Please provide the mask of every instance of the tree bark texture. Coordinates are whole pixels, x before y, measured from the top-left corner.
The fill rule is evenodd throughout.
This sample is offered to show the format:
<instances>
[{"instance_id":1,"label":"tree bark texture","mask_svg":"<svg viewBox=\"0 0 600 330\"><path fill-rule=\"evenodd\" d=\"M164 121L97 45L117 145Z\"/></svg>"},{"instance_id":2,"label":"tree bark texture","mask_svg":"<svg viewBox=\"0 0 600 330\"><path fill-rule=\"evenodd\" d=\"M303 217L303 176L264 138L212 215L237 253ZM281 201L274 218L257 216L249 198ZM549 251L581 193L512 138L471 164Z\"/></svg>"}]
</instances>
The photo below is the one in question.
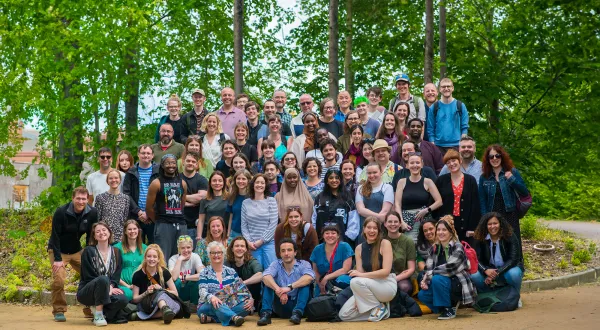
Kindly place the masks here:
<instances>
[{"instance_id":1,"label":"tree bark texture","mask_svg":"<svg viewBox=\"0 0 600 330\"><path fill-rule=\"evenodd\" d=\"M426 22L425 43L424 66L424 79L425 83L433 83L433 43L434 39L433 20L433 0L426 0Z\"/></svg>"},{"instance_id":2,"label":"tree bark texture","mask_svg":"<svg viewBox=\"0 0 600 330\"><path fill-rule=\"evenodd\" d=\"M446 44L447 46L446 37L446 12L445 1L441 0L439 4L440 9L439 20L440 18L439 27L439 41L440 63L440 80L446 76L447 67L446 50Z\"/></svg>"},{"instance_id":3,"label":"tree bark texture","mask_svg":"<svg viewBox=\"0 0 600 330\"><path fill-rule=\"evenodd\" d=\"M236 94L240 94L244 91L243 76L243 35L244 13L243 4L244 6L244 0L234 0L234 69L234 90Z\"/></svg>"},{"instance_id":4,"label":"tree bark texture","mask_svg":"<svg viewBox=\"0 0 600 330\"><path fill-rule=\"evenodd\" d=\"M354 72L352 66L352 52L353 32L352 17L353 13L352 6L353 0L346 0L346 28L345 43L346 41L345 54L344 65L345 89L350 93L352 100L354 97Z\"/></svg>"},{"instance_id":5,"label":"tree bark texture","mask_svg":"<svg viewBox=\"0 0 600 330\"><path fill-rule=\"evenodd\" d=\"M339 60L338 56L339 52L338 40L339 36L338 15L339 7L339 0L329 0L329 50L328 55L329 59L328 63L329 71L329 87L329 97L336 100L339 90Z\"/></svg>"}]
</instances>

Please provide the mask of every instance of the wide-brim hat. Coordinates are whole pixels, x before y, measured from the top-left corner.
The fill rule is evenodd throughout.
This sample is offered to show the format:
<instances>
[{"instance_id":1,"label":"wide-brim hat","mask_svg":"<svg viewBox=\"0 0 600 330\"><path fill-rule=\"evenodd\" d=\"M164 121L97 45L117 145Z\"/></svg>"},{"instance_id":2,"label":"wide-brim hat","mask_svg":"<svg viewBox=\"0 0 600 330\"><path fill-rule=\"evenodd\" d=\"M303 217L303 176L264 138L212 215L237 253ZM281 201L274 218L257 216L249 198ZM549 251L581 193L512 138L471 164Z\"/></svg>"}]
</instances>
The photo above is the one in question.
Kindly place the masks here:
<instances>
[{"instance_id":1,"label":"wide-brim hat","mask_svg":"<svg viewBox=\"0 0 600 330\"><path fill-rule=\"evenodd\" d=\"M384 139L377 139L373 145L372 150L373 152L378 149L385 148L386 148L390 153L392 149Z\"/></svg>"}]
</instances>

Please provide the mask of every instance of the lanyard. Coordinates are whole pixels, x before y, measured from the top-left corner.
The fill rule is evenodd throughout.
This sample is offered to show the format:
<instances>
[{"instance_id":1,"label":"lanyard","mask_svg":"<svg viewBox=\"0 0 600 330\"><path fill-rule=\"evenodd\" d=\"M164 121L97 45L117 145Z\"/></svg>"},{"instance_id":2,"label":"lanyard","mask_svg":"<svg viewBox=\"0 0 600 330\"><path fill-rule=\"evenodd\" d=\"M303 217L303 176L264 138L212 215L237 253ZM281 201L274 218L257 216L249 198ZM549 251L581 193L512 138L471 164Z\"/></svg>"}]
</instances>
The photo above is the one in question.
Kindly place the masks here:
<instances>
[{"instance_id":1,"label":"lanyard","mask_svg":"<svg viewBox=\"0 0 600 330\"><path fill-rule=\"evenodd\" d=\"M337 249L339 245L339 241L338 241L333 250L329 261L329 272L327 273L332 273L333 265L334 260Z\"/></svg>"}]
</instances>

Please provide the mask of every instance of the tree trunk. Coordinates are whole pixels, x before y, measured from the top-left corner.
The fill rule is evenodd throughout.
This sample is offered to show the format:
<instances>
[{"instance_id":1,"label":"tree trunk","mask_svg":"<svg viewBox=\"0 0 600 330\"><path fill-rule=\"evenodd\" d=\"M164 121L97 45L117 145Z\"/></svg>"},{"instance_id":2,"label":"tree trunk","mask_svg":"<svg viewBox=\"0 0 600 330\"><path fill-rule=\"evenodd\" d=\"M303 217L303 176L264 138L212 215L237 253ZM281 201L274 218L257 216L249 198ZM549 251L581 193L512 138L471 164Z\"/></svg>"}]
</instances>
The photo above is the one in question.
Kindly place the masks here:
<instances>
[{"instance_id":1,"label":"tree trunk","mask_svg":"<svg viewBox=\"0 0 600 330\"><path fill-rule=\"evenodd\" d=\"M329 0L329 51L328 55L329 77L328 81L329 89L329 97L336 100L339 90L339 60L338 56L339 52L338 40L339 36L338 20L339 0Z\"/></svg>"},{"instance_id":2,"label":"tree trunk","mask_svg":"<svg viewBox=\"0 0 600 330\"><path fill-rule=\"evenodd\" d=\"M130 47L125 57L125 65L126 75L128 82L126 85L125 94L125 124L126 132L137 132L139 97L140 81L138 75L137 49L134 47Z\"/></svg>"},{"instance_id":3,"label":"tree trunk","mask_svg":"<svg viewBox=\"0 0 600 330\"><path fill-rule=\"evenodd\" d=\"M426 0L426 26L425 43L424 66L424 79L425 83L433 83L433 42L434 38L433 23L433 0Z\"/></svg>"},{"instance_id":4,"label":"tree trunk","mask_svg":"<svg viewBox=\"0 0 600 330\"><path fill-rule=\"evenodd\" d=\"M486 30L487 38L488 50L491 56L492 67L499 67L498 62L498 53L496 49L492 40L493 30L494 12L494 8L491 6L487 12L486 23ZM491 109L489 117L489 124L491 129L495 131L496 137L496 142L500 144L500 113L499 100L496 98L491 101Z\"/></svg>"},{"instance_id":5,"label":"tree trunk","mask_svg":"<svg viewBox=\"0 0 600 330\"><path fill-rule=\"evenodd\" d=\"M346 34L345 38L346 46L345 50L344 69L344 73L346 89L350 94L352 99L354 98L354 72L352 66L352 42L353 37L352 14L353 16L352 8L352 4L353 0L346 0Z\"/></svg>"},{"instance_id":6,"label":"tree trunk","mask_svg":"<svg viewBox=\"0 0 600 330\"><path fill-rule=\"evenodd\" d=\"M234 0L234 71L234 90L236 94L241 94L244 88L243 81L243 35L244 13L243 4L244 6L244 0Z\"/></svg>"},{"instance_id":7,"label":"tree trunk","mask_svg":"<svg viewBox=\"0 0 600 330\"><path fill-rule=\"evenodd\" d=\"M440 79L446 77L447 62L446 57L446 12L445 1L441 0L439 4L440 8L440 12L439 17L440 17L439 28L439 41L440 63Z\"/></svg>"}]
</instances>

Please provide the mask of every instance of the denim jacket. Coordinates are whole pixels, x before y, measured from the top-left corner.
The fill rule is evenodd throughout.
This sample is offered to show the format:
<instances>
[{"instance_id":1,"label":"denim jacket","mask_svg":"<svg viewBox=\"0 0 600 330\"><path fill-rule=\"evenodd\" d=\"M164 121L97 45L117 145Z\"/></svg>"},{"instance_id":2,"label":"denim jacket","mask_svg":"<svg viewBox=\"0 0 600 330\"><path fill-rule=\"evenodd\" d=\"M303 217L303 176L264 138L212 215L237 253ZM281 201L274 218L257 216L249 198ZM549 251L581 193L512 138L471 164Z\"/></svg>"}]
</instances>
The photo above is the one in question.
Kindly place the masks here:
<instances>
[{"instance_id":1,"label":"denim jacket","mask_svg":"<svg viewBox=\"0 0 600 330\"><path fill-rule=\"evenodd\" d=\"M499 182L505 205L506 212L512 212L516 210L517 197L515 191L521 196L525 196L529 194L529 192L519 172L516 168L513 168L511 178L507 180L502 169L499 175ZM481 210L481 214L489 213L493 210L497 182L495 178L495 174L492 172L489 177L485 177L482 175L479 182L479 195Z\"/></svg>"}]
</instances>

